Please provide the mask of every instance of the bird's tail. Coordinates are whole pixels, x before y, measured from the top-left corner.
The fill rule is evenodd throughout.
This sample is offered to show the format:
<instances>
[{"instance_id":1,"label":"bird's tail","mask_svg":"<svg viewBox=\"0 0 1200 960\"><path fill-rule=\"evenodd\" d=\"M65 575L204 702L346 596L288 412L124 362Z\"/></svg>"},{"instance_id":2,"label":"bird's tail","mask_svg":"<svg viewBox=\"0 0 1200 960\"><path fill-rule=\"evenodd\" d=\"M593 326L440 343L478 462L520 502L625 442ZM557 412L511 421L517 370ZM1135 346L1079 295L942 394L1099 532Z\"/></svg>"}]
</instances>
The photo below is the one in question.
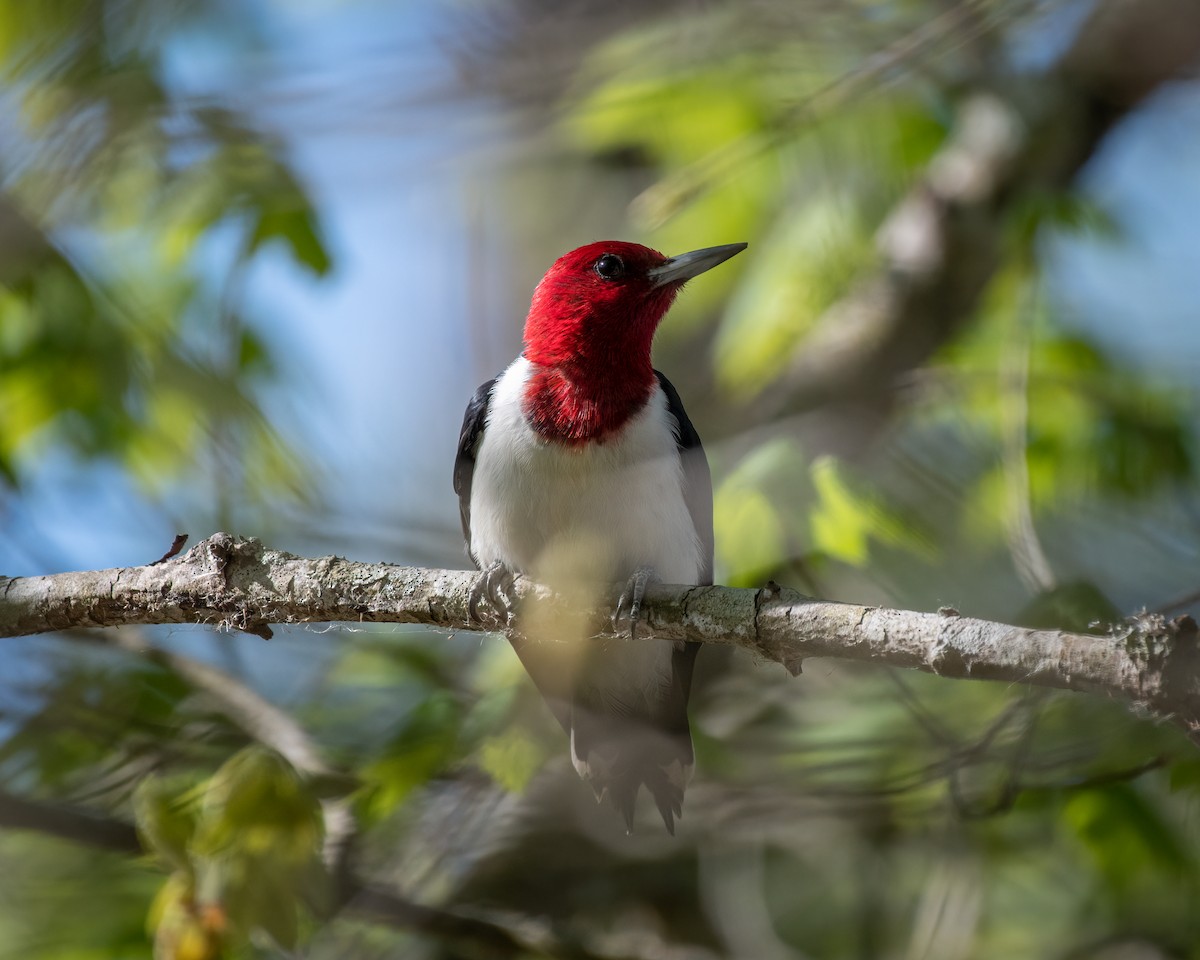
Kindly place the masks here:
<instances>
[{"instance_id":1,"label":"bird's tail","mask_svg":"<svg viewBox=\"0 0 1200 960\"><path fill-rule=\"evenodd\" d=\"M579 774L592 788L599 802L607 800L622 816L631 832L638 789L644 785L652 795L668 832L674 836L675 819L681 817L684 793L694 766L694 753L685 710L667 726L646 718L629 718L580 710L577 703L572 720L571 734L572 758Z\"/></svg>"},{"instance_id":2,"label":"bird's tail","mask_svg":"<svg viewBox=\"0 0 1200 960\"><path fill-rule=\"evenodd\" d=\"M510 637L510 642L557 719L570 736L572 759L580 776L592 786L598 800L607 800L620 812L631 830L637 793L644 784L654 798L668 831L673 834L675 821L681 814L684 792L695 764L687 711L694 665L700 643L674 644L664 641L654 650L644 640L637 652L651 651L651 662L635 661L633 643L608 650L589 648L586 662L582 662L577 644L530 643L521 637ZM658 672L661 683L647 691L645 683L629 678L631 667L636 675Z\"/></svg>"}]
</instances>

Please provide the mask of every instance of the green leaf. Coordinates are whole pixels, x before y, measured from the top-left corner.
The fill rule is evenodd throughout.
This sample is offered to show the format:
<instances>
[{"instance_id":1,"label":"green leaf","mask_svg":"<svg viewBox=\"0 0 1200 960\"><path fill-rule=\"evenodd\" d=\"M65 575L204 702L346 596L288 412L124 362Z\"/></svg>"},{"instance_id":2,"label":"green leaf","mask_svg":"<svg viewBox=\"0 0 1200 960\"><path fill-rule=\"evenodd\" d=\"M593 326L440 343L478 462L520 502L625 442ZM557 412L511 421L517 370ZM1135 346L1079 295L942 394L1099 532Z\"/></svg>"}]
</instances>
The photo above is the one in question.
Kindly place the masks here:
<instances>
[{"instance_id":1,"label":"green leaf","mask_svg":"<svg viewBox=\"0 0 1200 960\"><path fill-rule=\"evenodd\" d=\"M1063 810L1064 818L1091 854L1113 891L1118 894L1136 887L1143 872L1165 870L1179 874L1194 865L1187 846L1150 800L1133 785L1117 784L1098 789L1080 791L1069 798Z\"/></svg>"},{"instance_id":2,"label":"green leaf","mask_svg":"<svg viewBox=\"0 0 1200 960\"><path fill-rule=\"evenodd\" d=\"M542 745L522 732L518 727L500 735L487 738L479 747L479 764L505 791L516 793L522 792L548 757Z\"/></svg>"},{"instance_id":3,"label":"green leaf","mask_svg":"<svg viewBox=\"0 0 1200 960\"><path fill-rule=\"evenodd\" d=\"M745 267L746 274L730 301L713 350L718 377L723 386L738 395L748 396L763 388L786 367L798 344L814 327L822 312L848 289L849 284L874 257L870 226L857 208L852 194L834 189L806 196L782 210L777 225Z\"/></svg>"},{"instance_id":4,"label":"green leaf","mask_svg":"<svg viewBox=\"0 0 1200 960\"><path fill-rule=\"evenodd\" d=\"M1169 784L1171 791L1193 791L1200 790L1200 760L1180 760L1171 765Z\"/></svg>"},{"instance_id":5,"label":"green leaf","mask_svg":"<svg viewBox=\"0 0 1200 960\"><path fill-rule=\"evenodd\" d=\"M431 693L410 715L404 726L388 745L383 756L366 766L362 772L364 781L369 785L362 802L367 815L372 818L381 818L389 814L415 790L425 784L460 756L460 707L448 693Z\"/></svg>"},{"instance_id":6,"label":"green leaf","mask_svg":"<svg viewBox=\"0 0 1200 960\"><path fill-rule=\"evenodd\" d=\"M733 585L757 584L787 560L793 531L789 528L788 519L797 513L789 501L778 496L773 486L778 478L787 478L787 485L794 490L794 476L804 475L804 461L798 448L789 441L781 440L758 448L743 460L716 489L714 496L714 527L718 566L725 572L722 579Z\"/></svg>"},{"instance_id":7,"label":"green leaf","mask_svg":"<svg viewBox=\"0 0 1200 960\"><path fill-rule=\"evenodd\" d=\"M274 240L280 240L288 247L296 260L306 266L316 275L323 276L330 270L331 260L319 236L315 216L308 207L295 207L266 209L260 215L251 234L249 249L255 251Z\"/></svg>"},{"instance_id":8,"label":"green leaf","mask_svg":"<svg viewBox=\"0 0 1200 960\"><path fill-rule=\"evenodd\" d=\"M814 461L811 468L812 482L817 495L817 503L810 516L812 546L841 561L856 566L863 566L868 560L872 541L901 548L927 561L936 556L935 544L915 520L888 506L881 496L871 491L860 481L852 480L847 469L833 457L823 456Z\"/></svg>"},{"instance_id":9,"label":"green leaf","mask_svg":"<svg viewBox=\"0 0 1200 960\"><path fill-rule=\"evenodd\" d=\"M251 747L241 751L223 765L213 777L204 795L193 849L197 856L261 856L270 854L284 861L303 863L316 854L323 834L322 819L319 804L301 778L280 754L258 747Z\"/></svg>"},{"instance_id":10,"label":"green leaf","mask_svg":"<svg viewBox=\"0 0 1200 960\"><path fill-rule=\"evenodd\" d=\"M168 864L184 875L191 875L192 867L189 848L196 831L197 811L194 804L179 798L177 785L169 787L161 777L151 775L141 782L133 795L133 806L137 828L144 844Z\"/></svg>"}]
</instances>

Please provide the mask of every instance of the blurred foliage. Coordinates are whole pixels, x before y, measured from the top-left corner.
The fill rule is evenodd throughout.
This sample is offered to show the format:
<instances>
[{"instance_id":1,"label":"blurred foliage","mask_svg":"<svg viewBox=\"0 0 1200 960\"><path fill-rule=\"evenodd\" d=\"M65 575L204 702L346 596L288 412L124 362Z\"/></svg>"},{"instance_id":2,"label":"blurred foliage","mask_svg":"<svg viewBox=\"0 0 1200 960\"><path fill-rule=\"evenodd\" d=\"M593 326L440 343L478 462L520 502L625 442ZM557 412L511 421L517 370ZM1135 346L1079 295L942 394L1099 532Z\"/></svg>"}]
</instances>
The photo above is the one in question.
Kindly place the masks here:
<instances>
[{"instance_id":1,"label":"blurred foliage","mask_svg":"<svg viewBox=\"0 0 1200 960\"><path fill-rule=\"evenodd\" d=\"M6 82L3 154L0 158L0 437L0 475L19 488L42 457L59 448L82 458L114 458L150 491L159 494L220 470L239 502L304 496L304 471L291 448L258 408L258 388L275 373L269 353L234 295L248 261L264 246L279 243L301 267L323 275L331 266L305 191L289 169L282 144L232 107L185 96L167 81L171 42L188 30L211 29L218 10L198 3L77 0L33 5L14 0L0 4L0 73ZM220 231L240 237L237 261L217 272L204 265L204 243Z\"/></svg>"},{"instance_id":2,"label":"blurred foliage","mask_svg":"<svg viewBox=\"0 0 1200 960\"><path fill-rule=\"evenodd\" d=\"M220 957L229 944L244 943L254 931L263 931L279 948L294 949L301 930L301 905L319 907L329 894L321 859L322 815L316 797L282 757L252 746L230 758L207 782L180 793L152 777L141 781L133 800L139 830L144 842L173 873L151 906L149 924L155 935L156 955L164 957Z\"/></svg>"},{"instance_id":3,"label":"blurred foliage","mask_svg":"<svg viewBox=\"0 0 1200 960\"><path fill-rule=\"evenodd\" d=\"M253 667L231 655L217 681L95 642L41 640L50 666L0 700L0 779L6 791L46 806L46 832L60 803L136 825L146 856L97 853L66 839L0 832L0 955L42 960L515 955L475 936L465 919L487 918L532 945L529 955L981 958L1200 957L1200 842L1195 821L1200 762L1181 734L1098 698L812 662L799 680L715 648L700 657L693 706L698 765L678 839L668 840L644 809L632 840L568 768L563 740L509 649L493 641L363 626L329 635L282 629ZM660 363L678 385L714 461L718 579L751 586L773 577L825 595L984 615L1038 626L1099 630L1194 583L1179 529L1196 519L1195 387L1138 368L1100 343L1056 300L1046 241L1131 243L1095 196L1029 194L1009 215L999 271L975 314L922 368L905 371L887 406L865 409L857 397L778 423L756 416L755 399L832 321L828 309L877 265L875 231L945 142L959 97L989 71L1007 71L1034 4L902 2L608 5L565 12L537 0L506 0L492 18L470 5L489 85L538 115L552 149L510 176L489 159L489 197L532 236L551 232L564 183L584 183L588 199L667 252L746 238L751 252L692 285L662 329ZM222 98L181 96L167 79L170 44L188 38L227 47L271 42L237 6L208 1L0 2L0 125L0 469L18 495L36 482L39 459L65 449L82 464L115 460L158 495L222 479L235 506L306 494L302 459L260 408L263 386L286 381L237 296L243 271L269 246L318 276L331 270L319 222L281 142ZM302 771L270 747L263 696L292 714L327 769ZM444 914L357 912L341 868ZM507 257L561 253L511 241ZM519 70L534 93L524 102L504 70ZM350 839L347 861L326 860L335 839ZM189 631L171 631L169 645L188 650ZM234 252L215 270L213 248Z\"/></svg>"}]
</instances>

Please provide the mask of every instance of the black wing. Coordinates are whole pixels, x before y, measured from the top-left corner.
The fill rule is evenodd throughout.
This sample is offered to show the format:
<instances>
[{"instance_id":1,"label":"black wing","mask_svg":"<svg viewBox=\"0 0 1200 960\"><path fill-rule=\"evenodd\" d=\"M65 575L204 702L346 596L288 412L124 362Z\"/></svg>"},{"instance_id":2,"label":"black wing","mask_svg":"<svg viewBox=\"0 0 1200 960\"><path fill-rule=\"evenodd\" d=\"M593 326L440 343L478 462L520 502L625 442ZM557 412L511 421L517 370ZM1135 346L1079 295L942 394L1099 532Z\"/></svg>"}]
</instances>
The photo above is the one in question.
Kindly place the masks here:
<instances>
[{"instance_id":1,"label":"black wing","mask_svg":"<svg viewBox=\"0 0 1200 960\"><path fill-rule=\"evenodd\" d=\"M713 529L713 497L710 471L699 435L686 413L677 391L661 372L654 371L667 399L669 412L676 421L678 450L683 464L685 500L702 547L702 563L699 581L704 585L713 583L714 534ZM658 724L673 739L677 755L688 764L694 762L687 712L695 661L701 645L695 641L677 645L672 655L672 673L671 684L659 706ZM670 810L679 815L679 805L682 801L682 790L658 784L659 790L648 779L647 784L654 794L655 800L669 832L673 833Z\"/></svg>"},{"instance_id":2,"label":"black wing","mask_svg":"<svg viewBox=\"0 0 1200 960\"><path fill-rule=\"evenodd\" d=\"M467 548L470 555L470 505L473 475L477 451L485 428L493 388L498 378L493 378L479 387L467 405L461 430L453 472L453 488L459 499L461 524Z\"/></svg>"},{"instance_id":3,"label":"black wing","mask_svg":"<svg viewBox=\"0 0 1200 960\"><path fill-rule=\"evenodd\" d=\"M710 471L698 433L684 410L679 394L664 375L656 369L655 374L668 402L668 411L676 421L678 450L683 464L685 500L702 547L702 564L700 584L712 584L714 547L713 520L713 497Z\"/></svg>"},{"instance_id":4,"label":"black wing","mask_svg":"<svg viewBox=\"0 0 1200 960\"><path fill-rule=\"evenodd\" d=\"M574 674L574 654L569 645L548 644L538 645L517 634L511 634L509 640L523 665L565 731L570 732L570 679ZM466 408L453 471L453 487L459 499L461 521L468 554L478 567L478 562L470 549L470 506L473 476L478 449L487 421L493 389L498 377L479 386Z\"/></svg>"}]
</instances>

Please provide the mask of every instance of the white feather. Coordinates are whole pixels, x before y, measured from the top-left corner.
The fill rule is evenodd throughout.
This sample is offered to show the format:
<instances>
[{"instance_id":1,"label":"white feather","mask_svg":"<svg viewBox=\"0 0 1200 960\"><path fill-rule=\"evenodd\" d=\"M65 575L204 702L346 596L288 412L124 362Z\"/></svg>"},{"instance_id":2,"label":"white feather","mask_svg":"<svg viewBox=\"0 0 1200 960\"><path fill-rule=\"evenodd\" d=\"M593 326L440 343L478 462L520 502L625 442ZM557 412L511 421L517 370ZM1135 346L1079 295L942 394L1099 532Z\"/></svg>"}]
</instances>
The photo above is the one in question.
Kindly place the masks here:
<instances>
[{"instance_id":1,"label":"white feather","mask_svg":"<svg viewBox=\"0 0 1200 960\"><path fill-rule=\"evenodd\" d=\"M694 584L703 569L701 545L685 501L683 472L674 424L665 395L658 383L646 406L614 436L602 442L572 446L546 441L529 426L523 410L523 395L531 364L519 357L497 381L492 396L486 429L476 455L471 498L471 551L482 568L497 560L560 591L578 594L581 587L597 588L626 580L640 567L651 567L663 582ZM606 695L642 699L647 705L658 701L670 677L672 645L669 641L602 640L603 648L590 647L587 684ZM574 757L580 773L589 779L588 758Z\"/></svg>"},{"instance_id":2,"label":"white feather","mask_svg":"<svg viewBox=\"0 0 1200 960\"><path fill-rule=\"evenodd\" d=\"M482 567L498 559L553 586L559 581L609 583L626 579L640 566L651 566L665 583L696 583L702 567L700 543L684 498L682 465L666 397L658 384L646 407L606 442L571 446L543 440L528 424L521 404L531 365L522 356L511 365L495 384L486 429L476 456L471 499L471 551Z\"/></svg>"}]
</instances>

